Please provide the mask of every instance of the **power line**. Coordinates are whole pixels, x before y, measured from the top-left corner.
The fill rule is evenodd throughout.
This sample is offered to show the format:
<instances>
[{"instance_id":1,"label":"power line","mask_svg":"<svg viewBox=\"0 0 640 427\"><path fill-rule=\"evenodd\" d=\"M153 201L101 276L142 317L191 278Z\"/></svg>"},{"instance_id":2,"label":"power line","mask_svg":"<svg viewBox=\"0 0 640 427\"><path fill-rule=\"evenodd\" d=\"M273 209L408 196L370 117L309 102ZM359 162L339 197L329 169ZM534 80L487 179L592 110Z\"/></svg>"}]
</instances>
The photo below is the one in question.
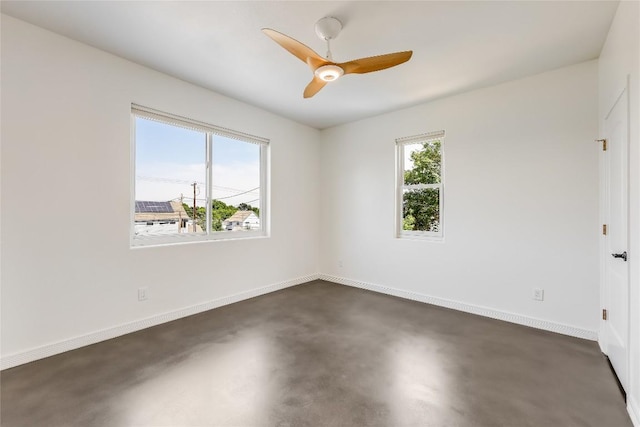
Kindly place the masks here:
<instances>
[{"instance_id":1,"label":"power line","mask_svg":"<svg viewBox=\"0 0 640 427\"><path fill-rule=\"evenodd\" d=\"M182 202L183 197L177 197L169 200L172 201L176 201L181 200ZM197 201L206 201L206 198L196 198Z\"/></svg>"},{"instance_id":2,"label":"power line","mask_svg":"<svg viewBox=\"0 0 640 427\"><path fill-rule=\"evenodd\" d=\"M179 184L183 184L187 185L192 186L194 182L202 186L206 185L204 182L196 181L185 180L170 178L155 177L145 176L141 176L137 175L136 178L138 180L154 182L162 182ZM229 192L240 192L240 194L245 194L245 193L254 191L260 188L260 186L250 190L246 190L223 186L213 185L212 188L217 190Z\"/></svg>"},{"instance_id":3,"label":"power line","mask_svg":"<svg viewBox=\"0 0 640 427\"><path fill-rule=\"evenodd\" d=\"M243 194L249 193L254 191L260 188L261 187L257 187L250 190L245 191L231 196L222 197L214 198L215 200L219 200L231 198L239 196ZM259 200L258 198L257 200Z\"/></svg>"}]
</instances>

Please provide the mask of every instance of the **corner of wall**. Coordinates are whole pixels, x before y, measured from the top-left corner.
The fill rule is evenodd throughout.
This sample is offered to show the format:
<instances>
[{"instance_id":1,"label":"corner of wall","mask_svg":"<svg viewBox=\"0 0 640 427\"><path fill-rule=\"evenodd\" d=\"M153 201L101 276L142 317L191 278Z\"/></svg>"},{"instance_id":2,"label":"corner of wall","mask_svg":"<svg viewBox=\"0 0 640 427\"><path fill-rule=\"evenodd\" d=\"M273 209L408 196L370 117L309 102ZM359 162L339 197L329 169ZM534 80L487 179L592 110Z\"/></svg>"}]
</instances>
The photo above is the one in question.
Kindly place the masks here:
<instances>
[{"instance_id":1,"label":"corner of wall","mask_svg":"<svg viewBox=\"0 0 640 427\"><path fill-rule=\"evenodd\" d=\"M635 427L640 427L640 404L637 403L634 396L629 396L627 404L627 409L632 422Z\"/></svg>"}]
</instances>

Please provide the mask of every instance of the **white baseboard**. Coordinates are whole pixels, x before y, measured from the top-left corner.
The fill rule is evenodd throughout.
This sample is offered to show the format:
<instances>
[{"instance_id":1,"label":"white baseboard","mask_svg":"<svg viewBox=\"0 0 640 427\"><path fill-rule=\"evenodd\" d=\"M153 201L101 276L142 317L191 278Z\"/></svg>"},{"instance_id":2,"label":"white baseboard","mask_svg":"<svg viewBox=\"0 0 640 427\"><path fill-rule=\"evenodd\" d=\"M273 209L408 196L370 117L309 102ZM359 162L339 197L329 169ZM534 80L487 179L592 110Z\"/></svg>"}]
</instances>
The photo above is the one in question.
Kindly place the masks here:
<instances>
[{"instance_id":1,"label":"white baseboard","mask_svg":"<svg viewBox=\"0 0 640 427\"><path fill-rule=\"evenodd\" d=\"M84 335L64 340L25 351L4 356L0 360L0 369L4 370L30 362L89 345L171 321L258 296L318 279L320 275L314 274L254 289L173 311L153 316L121 325L104 329Z\"/></svg>"},{"instance_id":2,"label":"white baseboard","mask_svg":"<svg viewBox=\"0 0 640 427\"><path fill-rule=\"evenodd\" d=\"M157 315L140 320L109 328L42 346L29 350L4 356L0 360L0 369L3 370L120 336L126 334L195 314L311 281L320 279L343 285L359 288L456 310L563 334L596 341L598 337L596 331L588 330L548 321L496 310L484 307L393 288L324 274L313 274L228 296L204 303ZM637 418L638 411L636 406L635 415L630 416ZM633 411L630 404L629 409L630 415Z\"/></svg>"},{"instance_id":3,"label":"white baseboard","mask_svg":"<svg viewBox=\"0 0 640 427\"><path fill-rule=\"evenodd\" d=\"M502 311L480 306L426 295L414 292L358 281L324 274L320 274L319 279L340 284L359 288L434 305L478 315L531 327L589 340L597 341L598 336L597 331L584 329L562 324Z\"/></svg>"},{"instance_id":4,"label":"white baseboard","mask_svg":"<svg viewBox=\"0 0 640 427\"><path fill-rule=\"evenodd\" d=\"M601 326L597 332L598 338L597 336L597 341L599 345L600 349L603 354L607 354L607 347L605 331L604 330L601 322Z\"/></svg>"},{"instance_id":5,"label":"white baseboard","mask_svg":"<svg viewBox=\"0 0 640 427\"><path fill-rule=\"evenodd\" d=\"M627 395L627 410L631 419L632 423L635 427L640 427L640 405L637 404L633 396Z\"/></svg>"}]
</instances>

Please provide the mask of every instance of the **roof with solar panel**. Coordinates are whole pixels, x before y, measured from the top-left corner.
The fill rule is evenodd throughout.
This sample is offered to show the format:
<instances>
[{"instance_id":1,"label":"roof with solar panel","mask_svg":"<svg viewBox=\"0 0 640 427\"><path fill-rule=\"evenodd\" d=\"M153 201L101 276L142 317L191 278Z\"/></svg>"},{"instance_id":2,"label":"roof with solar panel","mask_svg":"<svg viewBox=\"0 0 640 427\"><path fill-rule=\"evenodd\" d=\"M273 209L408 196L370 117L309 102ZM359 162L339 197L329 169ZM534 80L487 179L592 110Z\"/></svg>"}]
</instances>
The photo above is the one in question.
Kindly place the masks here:
<instances>
[{"instance_id":1,"label":"roof with solar panel","mask_svg":"<svg viewBox=\"0 0 640 427\"><path fill-rule=\"evenodd\" d=\"M135 213L173 213L174 209L169 201L164 202L162 201L135 201Z\"/></svg>"},{"instance_id":2,"label":"roof with solar panel","mask_svg":"<svg viewBox=\"0 0 640 427\"><path fill-rule=\"evenodd\" d=\"M179 201L141 201L135 200L135 222L162 221L175 221L181 219L188 219L190 216Z\"/></svg>"}]
</instances>

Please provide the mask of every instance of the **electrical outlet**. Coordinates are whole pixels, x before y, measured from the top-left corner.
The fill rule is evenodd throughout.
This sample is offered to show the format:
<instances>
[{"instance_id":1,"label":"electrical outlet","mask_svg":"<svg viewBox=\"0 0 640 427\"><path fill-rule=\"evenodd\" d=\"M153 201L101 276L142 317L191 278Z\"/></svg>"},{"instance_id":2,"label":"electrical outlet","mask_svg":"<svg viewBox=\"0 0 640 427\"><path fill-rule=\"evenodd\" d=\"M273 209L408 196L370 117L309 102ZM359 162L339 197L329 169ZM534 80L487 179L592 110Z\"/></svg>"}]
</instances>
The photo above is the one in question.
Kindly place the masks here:
<instances>
[{"instance_id":1,"label":"electrical outlet","mask_svg":"<svg viewBox=\"0 0 640 427\"><path fill-rule=\"evenodd\" d=\"M341 269L343 266L343 261L341 260L338 261L338 265Z\"/></svg>"},{"instance_id":2,"label":"electrical outlet","mask_svg":"<svg viewBox=\"0 0 640 427\"><path fill-rule=\"evenodd\" d=\"M544 299L544 290L540 288L534 288L532 298L535 300L539 301L543 301Z\"/></svg>"},{"instance_id":3,"label":"electrical outlet","mask_svg":"<svg viewBox=\"0 0 640 427\"><path fill-rule=\"evenodd\" d=\"M139 301L143 301L148 299L148 289L147 287L143 287L138 289L138 299Z\"/></svg>"}]
</instances>

